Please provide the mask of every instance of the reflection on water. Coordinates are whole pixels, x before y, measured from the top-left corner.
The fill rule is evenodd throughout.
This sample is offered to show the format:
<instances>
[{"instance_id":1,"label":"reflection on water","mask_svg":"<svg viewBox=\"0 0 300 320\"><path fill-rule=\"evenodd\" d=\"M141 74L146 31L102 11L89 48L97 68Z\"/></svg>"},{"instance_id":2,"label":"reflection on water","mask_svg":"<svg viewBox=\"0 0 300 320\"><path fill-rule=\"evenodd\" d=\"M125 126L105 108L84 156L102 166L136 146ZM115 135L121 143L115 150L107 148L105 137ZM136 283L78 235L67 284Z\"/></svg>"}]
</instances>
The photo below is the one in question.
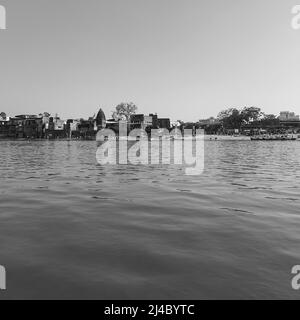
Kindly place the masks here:
<instances>
[{"instance_id":1,"label":"reflection on water","mask_svg":"<svg viewBox=\"0 0 300 320\"><path fill-rule=\"evenodd\" d=\"M6 293L0 292L0 298L71 298L114 299L149 298L164 299L239 298L299 298L299 293L291 289L291 267L300 263L299 177L300 142L219 141L205 142L205 172L199 176L186 176L182 167L171 165L136 166L132 165L102 166L98 165L95 158L96 142L38 141L34 142L18 141L1 141L0 230L0 263L6 267L8 275Z\"/></svg>"}]
</instances>

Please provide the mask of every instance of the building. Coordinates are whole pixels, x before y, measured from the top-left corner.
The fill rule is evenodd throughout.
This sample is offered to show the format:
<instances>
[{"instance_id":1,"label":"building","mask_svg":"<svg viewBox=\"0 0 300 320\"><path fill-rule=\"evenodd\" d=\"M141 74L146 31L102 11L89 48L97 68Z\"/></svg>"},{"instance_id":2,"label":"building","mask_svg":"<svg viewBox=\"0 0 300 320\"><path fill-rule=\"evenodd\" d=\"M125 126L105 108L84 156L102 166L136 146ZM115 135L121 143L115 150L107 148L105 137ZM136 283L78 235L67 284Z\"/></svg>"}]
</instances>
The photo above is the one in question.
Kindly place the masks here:
<instances>
[{"instance_id":1,"label":"building","mask_svg":"<svg viewBox=\"0 0 300 320\"><path fill-rule=\"evenodd\" d=\"M79 130L80 120L72 119L68 120L67 121L67 126L69 130L67 131L75 132Z\"/></svg>"},{"instance_id":2,"label":"building","mask_svg":"<svg viewBox=\"0 0 300 320\"><path fill-rule=\"evenodd\" d=\"M296 115L294 114L296 113L287 111L284 111L280 112L279 120L282 122L287 121L300 121L299 116L300 115Z\"/></svg>"},{"instance_id":3,"label":"building","mask_svg":"<svg viewBox=\"0 0 300 320\"><path fill-rule=\"evenodd\" d=\"M78 129L80 136L81 139L85 139L90 140L94 138L96 134L95 128L94 125L94 120L88 120L80 119L80 123L78 125Z\"/></svg>"},{"instance_id":4,"label":"building","mask_svg":"<svg viewBox=\"0 0 300 320\"><path fill-rule=\"evenodd\" d=\"M114 119L108 119L106 122L106 129L109 129L115 132L116 134L119 133L119 121L117 121ZM128 129L128 124L126 121L127 125L127 131L131 129L129 127Z\"/></svg>"},{"instance_id":5,"label":"building","mask_svg":"<svg viewBox=\"0 0 300 320\"><path fill-rule=\"evenodd\" d=\"M290 132L295 132L299 131L300 126L300 122L299 115L295 115L295 113L294 112L284 111L282 112L280 112L280 116L278 117L279 121L279 126L281 129L281 131Z\"/></svg>"},{"instance_id":6,"label":"building","mask_svg":"<svg viewBox=\"0 0 300 320\"><path fill-rule=\"evenodd\" d=\"M157 120L158 128L162 128L170 130L169 129L171 128L170 119L168 118L158 118Z\"/></svg>"},{"instance_id":7,"label":"building","mask_svg":"<svg viewBox=\"0 0 300 320\"><path fill-rule=\"evenodd\" d=\"M130 118L130 129L144 129L144 130L149 127L152 128L153 126L153 116L151 113L149 116L142 114L132 114Z\"/></svg>"},{"instance_id":8,"label":"building","mask_svg":"<svg viewBox=\"0 0 300 320\"><path fill-rule=\"evenodd\" d=\"M95 118L95 115L87 120L81 119L79 120L69 119L65 121L61 119L56 115L55 117L51 117L49 113L45 112L38 115L29 115L25 114L16 116L12 118L8 118L4 112L0 113L0 138L10 138L14 139L21 138L34 139L38 138L53 139L63 139L67 138L84 139L95 139L97 131L106 127L106 116L101 108Z\"/></svg>"},{"instance_id":9,"label":"building","mask_svg":"<svg viewBox=\"0 0 300 320\"><path fill-rule=\"evenodd\" d=\"M8 137L13 138L22 138L31 139L42 138L43 136L43 122L42 118L35 115L18 115L9 120L7 126L8 132L7 130Z\"/></svg>"},{"instance_id":10,"label":"building","mask_svg":"<svg viewBox=\"0 0 300 320\"><path fill-rule=\"evenodd\" d=\"M165 128L169 130L171 128L170 119L168 118L160 118L155 114L149 114L148 116L143 114L135 114L130 116L130 126L131 130L136 128L141 129L148 130L152 129Z\"/></svg>"},{"instance_id":11,"label":"building","mask_svg":"<svg viewBox=\"0 0 300 320\"><path fill-rule=\"evenodd\" d=\"M49 121L48 119L45 124L44 131L45 138L50 139L62 139L67 137L66 124L64 120L61 120L57 115L54 117L49 117Z\"/></svg>"},{"instance_id":12,"label":"building","mask_svg":"<svg viewBox=\"0 0 300 320\"><path fill-rule=\"evenodd\" d=\"M152 114L152 113L148 115L152 117L152 127L153 129L157 129L158 127L158 118L157 114Z\"/></svg>"},{"instance_id":13,"label":"building","mask_svg":"<svg viewBox=\"0 0 300 320\"><path fill-rule=\"evenodd\" d=\"M106 118L105 114L101 108L100 109L97 115L95 120L96 124L96 128L99 130L100 130L106 127Z\"/></svg>"},{"instance_id":14,"label":"building","mask_svg":"<svg viewBox=\"0 0 300 320\"><path fill-rule=\"evenodd\" d=\"M64 130L65 123L64 121L59 119L55 119L54 124L54 130L56 131L60 131Z\"/></svg>"},{"instance_id":15,"label":"building","mask_svg":"<svg viewBox=\"0 0 300 320\"><path fill-rule=\"evenodd\" d=\"M144 116L145 118L144 114L134 114L130 116L130 127L131 131L133 129L140 129L144 127Z\"/></svg>"},{"instance_id":16,"label":"building","mask_svg":"<svg viewBox=\"0 0 300 320\"><path fill-rule=\"evenodd\" d=\"M5 113L1 113L0 116L0 138L7 138L9 135L9 118L5 116L7 115Z\"/></svg>"}]
</instances>

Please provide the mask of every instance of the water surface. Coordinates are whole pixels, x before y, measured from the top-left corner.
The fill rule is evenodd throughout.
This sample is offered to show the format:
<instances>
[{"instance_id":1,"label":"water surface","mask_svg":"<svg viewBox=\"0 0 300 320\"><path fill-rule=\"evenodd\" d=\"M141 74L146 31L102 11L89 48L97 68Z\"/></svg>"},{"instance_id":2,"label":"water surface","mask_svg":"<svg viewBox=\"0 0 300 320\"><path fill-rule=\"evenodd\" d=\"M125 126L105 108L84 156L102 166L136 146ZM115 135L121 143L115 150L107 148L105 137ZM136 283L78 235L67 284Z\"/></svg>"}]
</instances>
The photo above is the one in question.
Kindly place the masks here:
<instances>
[{"instance_id":1,"label":"water surface","mask_svg":"<svg viewBox=\"0 0 300 320\"><path fill-rule=\"evenodd\" d=\"M183 168L174 165L154 166L99 166L95 160L96 144L91 141L0 141L0 173L1 177L0 194L0 264L5 266L7 271L7 292L0 292L0 298L28 299L33 298L148 299L269 298L300 298L300 293L291 288L291 267L300 263L300 189L299 184L300 142L212 141L205 142L205 172L199 176L186 176Z\"/></svg>"}]
</instances>

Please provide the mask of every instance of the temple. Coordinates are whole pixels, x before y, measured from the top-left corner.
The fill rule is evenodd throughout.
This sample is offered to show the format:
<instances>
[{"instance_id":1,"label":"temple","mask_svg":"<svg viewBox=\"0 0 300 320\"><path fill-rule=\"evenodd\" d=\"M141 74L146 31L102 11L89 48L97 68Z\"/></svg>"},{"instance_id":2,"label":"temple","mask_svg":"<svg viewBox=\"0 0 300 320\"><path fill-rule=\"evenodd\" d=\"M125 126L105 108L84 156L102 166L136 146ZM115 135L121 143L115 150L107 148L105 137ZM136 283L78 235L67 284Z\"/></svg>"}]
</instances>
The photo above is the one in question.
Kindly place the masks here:
<instances>
[{"instance_id":1,"label":"temple","mask_svg":"<svg viewBox=\"0 0 300 320\"><path fill-rule=\"evenodd\" d=\"M35 115L24 114L13 117L7 117L4 112L0 113L0 138L5 139L67 139L65 138L74 139L82 139L91 140L95 139L97 131L106 127L106 117L101 107L96 117L94 116L86 120L84 119L73 119L63 120L56 114L53 118L49 113L45 112L43 114Z\"/></svg>"},{"instance_id":2,"label":"temple","mask_svg":"<svg viewBox=\"0 0 300 320\"><path fill-rule=\"evenodd\" d=\"M100 109L96 117L96 125L98 130L102 129L106 127L106 119L105 114L101 108Z\"/></svg>"}]
</instances>

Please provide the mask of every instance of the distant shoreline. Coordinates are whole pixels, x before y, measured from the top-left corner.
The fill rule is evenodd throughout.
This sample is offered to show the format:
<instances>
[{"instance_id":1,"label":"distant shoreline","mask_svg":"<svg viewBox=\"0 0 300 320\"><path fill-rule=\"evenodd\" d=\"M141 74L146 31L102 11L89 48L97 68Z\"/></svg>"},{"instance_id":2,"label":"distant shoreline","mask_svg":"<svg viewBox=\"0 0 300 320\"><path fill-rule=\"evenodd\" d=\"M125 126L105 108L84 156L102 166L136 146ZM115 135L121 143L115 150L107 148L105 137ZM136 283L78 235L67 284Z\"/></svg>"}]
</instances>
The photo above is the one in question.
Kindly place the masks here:
<instances>
[{"instance_id":1,"label":"distant shoreline","mask_svg":"<svg viewBox=\"0 0 300 320\"><path fill-rule=\"evenodd\" d=\"M0 137L0 141L26 141L30 142L35 141L77 141L89 141L93 142L97 141L96 136L93 138L86 138L88 139L82 138L79 139L73 138L22 138ZM250 141L256 136L236 135L215 135L205 134L204 137L204 141ZM280 139L279 140L279 136L277 140L275 139L271 139L272 136L266 137L264 138L261 134L261 139L257 139L255 140L268 141L281 141L285 139ZM300 141L300 135L298 134L291 134L289 138L291 138L292 137L295 141L296 140ZM177 137L174 139L170 138L170 141L179 140L182 138ZM119 137L117 135L114 140L119 141ZM135 141L132 136L130 140L126 139L126 140L131 141ZM284 140L287 141L291 141L292 139L286 139ZM148 137L148 140L154 140L150 138L152 137ZM136 141L140 140L139 139L138 136Z\"/></svg>"}]
</instances>

